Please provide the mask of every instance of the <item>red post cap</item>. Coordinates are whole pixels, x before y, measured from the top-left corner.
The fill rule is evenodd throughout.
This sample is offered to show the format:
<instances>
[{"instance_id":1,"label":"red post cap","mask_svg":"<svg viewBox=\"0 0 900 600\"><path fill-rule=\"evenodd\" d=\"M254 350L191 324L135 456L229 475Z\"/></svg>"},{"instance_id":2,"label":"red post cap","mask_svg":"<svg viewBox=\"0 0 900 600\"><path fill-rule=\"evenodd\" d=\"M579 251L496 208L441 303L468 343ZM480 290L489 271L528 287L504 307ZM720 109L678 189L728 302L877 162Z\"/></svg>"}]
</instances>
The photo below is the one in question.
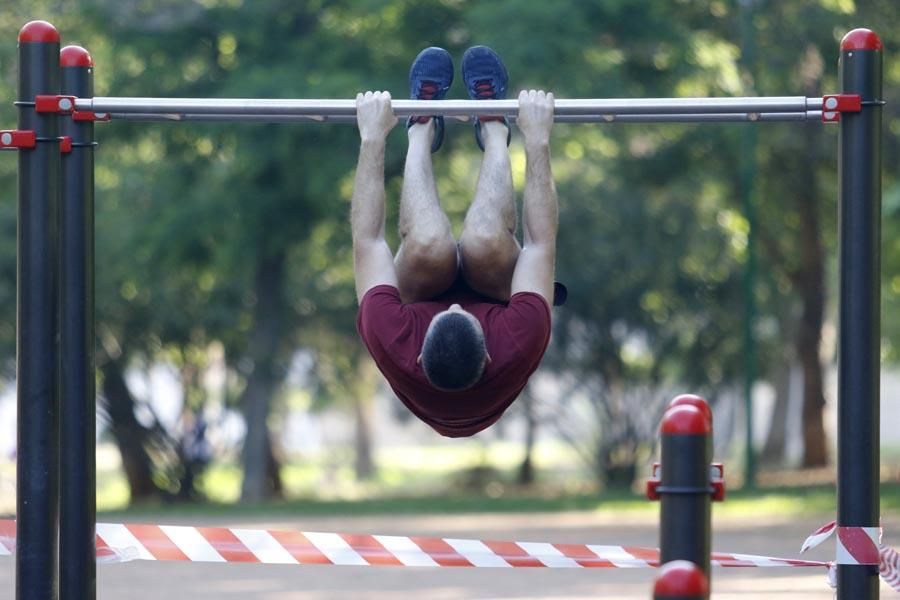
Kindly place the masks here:
<instances>
[{"instance_id":1,"label":"red post cap","mask_svg":"<svg viewBox=\"0 0 900 600\"><path fill-rule=\"evenodd\" d=\"M84 67L89 68L93 66L92 59L90 53L82 47L75 45L69 45L61 49L60 54L60 67Z\"/></svg>"},{"instance_id":2,"label":"red post cap","mask_svg":"<svg viewBox=\"0 0 900 600\"><path fill-rule=\"evenodd\" d=\"M669 598L684 598L688 597L701 599L707 597L709 593L709 586L707 578L699 567L692 562L684 560L675 560L662 565L654 585L654 600L662 600Z\"/></svg>"},{"instance_id":3,"label":"red post cap","mask_svg":"<svg viewBox=\"0 0 900 600\"><path fill-rule=\"evenodd\" d=\"M58 31L53 25L46 21L40 20L37 20L26 23L21 29L17 40L21 43L51 43L60 41L60 37Z\"/></svg>"},{"instance_id":4,"label":"red post cap","mask_svg":"<svg viewBox=\"0 0 900 600\"><path fill-rule=\"evenodd\" d=\"M691 394L682 394L677 396L670 402L669 407L684 405L689 405L694 406L703 412L712 424L712 413L710 408L705 399L699 396Z\"/></svg>"},{"instance_id":5,"label":"red post cap","mask_svg":"<svg viewBox=\"0 0 900 600\"><path fill-rule=\"evenodd\" d=\"M841 42L841 48L844 51L861 50L883 50L883 43L879 36L871 30L864 28L857 28L847 33L843 38Z\"/></svg>"},{"instance_id":6,"label":"red post cap","mask_svg":"<svg viewBox=\"0 0 900 600\"><path fill-rule=\"evenodd\" d=\"M664 415L662 420L661 431L663 434L686 435L709 435L711 432L711 424L709 419L703 411L695 406L686 404L669 408Z\"/></svg>"}]
</instances>

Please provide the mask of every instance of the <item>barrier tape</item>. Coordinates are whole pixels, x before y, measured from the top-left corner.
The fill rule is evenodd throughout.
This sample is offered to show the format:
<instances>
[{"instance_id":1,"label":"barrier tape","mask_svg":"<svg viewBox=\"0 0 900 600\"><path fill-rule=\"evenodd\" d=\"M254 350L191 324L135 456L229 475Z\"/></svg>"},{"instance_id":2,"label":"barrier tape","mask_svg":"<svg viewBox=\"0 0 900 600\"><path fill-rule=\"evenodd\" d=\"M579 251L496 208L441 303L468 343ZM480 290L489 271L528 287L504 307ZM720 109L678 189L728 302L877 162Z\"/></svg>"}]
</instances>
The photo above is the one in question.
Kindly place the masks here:
<instances>
[{"instance_id":1,"label":"barrier tape","mask_svg":"<svg viewBox=\"0 0 900 600\"><path fill-rule=\"evenodd\" d=\"M801 554L819 545L836 533L837 537L836 561L829 563L828 581L832 587L836 587L836 565L878 565L881 578L895 591L900 592L900 553L894 549L881 544L882 527L840 527L833 521L816 530L806 539L800 550Z\"/></svg>"},{"instance_id":2,"label":"barrier tape","mask_svg":"<svg viewBox=\"0 0 900 600\"><path fill-rule=\"evenodd\" d=\"M881 545L881 529L877 527L839 527L837 534L837 544L836 563L846 565L880 565L879 549Z\"/></svg>"},{"instance_id":3,"label":"barrier tape","mask_svg":"<svg viewBox=\"0 0 900 600\"><path fill-rule=\"evenodd\" d=\"M894 591L900 592L900 552L890 547L884 546L880 549L880 560L879 571L882 578Z\"/></svg>"},{"instance_id":4,"label":"barrier tape","mask_svg":"<svg viewBox=\"0 0 900 600\"><path fill-rule=\"evenodd\" d=\"M453 567L636 568L658 567L659 549L627 546L537 543L407 536L352 534L204 527L97 523L97 560L106 563L140 560L213 562L246 562L266 564ZM713 552L711 564L724 567L827 567L829 563L741 554ZM16 527L14 520L0 520L0 554L11 554L15 549Z\"/></svg>"}]
</instances>

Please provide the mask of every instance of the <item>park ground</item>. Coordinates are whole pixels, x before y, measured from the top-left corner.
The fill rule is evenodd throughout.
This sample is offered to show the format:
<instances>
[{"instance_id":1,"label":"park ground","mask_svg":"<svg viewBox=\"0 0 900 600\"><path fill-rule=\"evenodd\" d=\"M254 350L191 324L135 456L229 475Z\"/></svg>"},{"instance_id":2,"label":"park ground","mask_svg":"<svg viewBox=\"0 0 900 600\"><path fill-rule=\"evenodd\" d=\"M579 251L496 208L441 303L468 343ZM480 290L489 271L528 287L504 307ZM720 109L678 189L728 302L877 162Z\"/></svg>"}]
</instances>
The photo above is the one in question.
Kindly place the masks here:
<instances>
[{"instance_id":1,"label":"park ground","mask_svg":"<svg viewBox=\"0 0 900 600\"><path fill-rule=\"evenodd\" d=\"M139 600L190 598L194 600L228 600L351 599L392 600L413 594L423 599L645 599L649 598L652 572L640 569L486 569L296 566L136 562L100 566L98 578L98 598ZM132 511L100 515L101 522L143 522L355 533L370 533L545 542L658 546L656 508L645 503L614 502L594 508L543 512L540 504L532 505L511 503L501 503L496 513L467 513L465 503L435 503L435 508L447 508L443 514L430 512L422 502L397 501L397 510L391 514L390 503L295 504L277 505L270 509L192 508L185 511ZM818 491L807 495L793 491L781 496L739 496L714 509L713 548L717 550L797 559L799 547L809 533L830 519ZM823 568L746 569L715 569L712 579L715 600L762 598L769 600L832 599ZM885 543L900 546L900 521L895 486L888 486L884 504ZM0 600L14 598L14 560L0 559ZM833 559L834 543L827 543L802 558L825 560ZM897 595L882 584L883 599Z\"/></svg>"}]
</instances>

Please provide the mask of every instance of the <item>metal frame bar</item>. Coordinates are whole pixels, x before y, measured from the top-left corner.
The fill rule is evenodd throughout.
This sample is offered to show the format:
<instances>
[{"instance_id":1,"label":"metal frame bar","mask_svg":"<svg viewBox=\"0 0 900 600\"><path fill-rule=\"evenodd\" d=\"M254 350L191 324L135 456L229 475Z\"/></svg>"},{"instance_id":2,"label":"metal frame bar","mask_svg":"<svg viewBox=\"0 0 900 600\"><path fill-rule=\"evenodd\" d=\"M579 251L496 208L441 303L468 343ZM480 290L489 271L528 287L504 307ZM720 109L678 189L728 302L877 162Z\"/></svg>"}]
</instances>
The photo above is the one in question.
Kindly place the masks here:
<instances>
[{"instance_id":1,"label":"metal frame bar","mask_svg":"<svg viewBox=\"0 0 900 600\"><path fill-rule=\"evenodd\" d=\"M94 122L63 119L61 134L71 137L72 150L62 156L62 176L59 235L60 290L59 295L60 390L59 399L60 423L60 468L59 575L61 600L93 600L96 596L95 524L96 520L96 409L94 328ZM93 95L93 73L91 67L81 64L60 66L62 94Z\"/></svg>"},{"instance_id":2,"label":"metal frame bar","mask_svg":"<svg viewBox=\"0 0 900 600\"><path fill-rule=\"evenodd\" d=\"M213 115L255 115L354 116L356 112L355 99L264 99L154 98L96 97L92 98L75 98L75 110L99 113L204 114ZM556 116L589 115L692 115L723 113L801 113L822 109L822 98L809 98L801 96L778 97L603 99L555 99L555 112ZM518 111L518 100L393 100L392 105L395 114L401 118L426 115L465 116L492 115L514 117Z\"/></svg>"},{"instance_id":3,"label":"metal frame bar","mask_svg":"<svg viewBox=\"0 0 900 600\"><path fill-rule=\"evenodd\" d=\"M679 114L608 114L556 115L555 121L559 123L717 123L821 121L823 112L817 109L801 112L770 112ZM223 114L175 113L132 113L112 112L108 115L115 120L142 122L231 122L258 123L325 123L356 124L356 115L311 115ZM448 121L466 123L472 121L468 115L455 115L447 117Z\"/></svg>"},{"instance_id":4,"label":"metal frame bar","mask_svg":"<svg viewBox=\"0 0 900 600\"><path fill-rule=\"evenodd\" d=\"M838 180L839 184L839 290L837 513L837 527L862 527L875 529L879 527L880 464L880 261L881 223L882 61L881 42L875 34L866 30L853 30L842 41L839 69L842 94L860 94L863 104L861 112L842 115L839 136ZM879 594L878 564L837 564L837 600L876 600Z\"/></svg>"},{"instance_id":5,"label":"metal frame bar","mask_svg":"<svg viewBox=\"0 0 900 600\"><path fill-rule=\"evenodd\" d=\"M60 152L58 114L38 114L33 106L19 104L18 129L35 131L37 142L33 149L20 148L18 155L17 299L17 472L16 599L21 600L56 599L58 592L59 440L58 386L58 334L57 289L59 272L57 227L60 190ZM60 47L58 32L40 22L31 22L21 29L19 40L18 57L19 63L18 98L23 101L33 100L38 94L58 94L60 87L59 51Z\"/></svg>"}]
</instances>

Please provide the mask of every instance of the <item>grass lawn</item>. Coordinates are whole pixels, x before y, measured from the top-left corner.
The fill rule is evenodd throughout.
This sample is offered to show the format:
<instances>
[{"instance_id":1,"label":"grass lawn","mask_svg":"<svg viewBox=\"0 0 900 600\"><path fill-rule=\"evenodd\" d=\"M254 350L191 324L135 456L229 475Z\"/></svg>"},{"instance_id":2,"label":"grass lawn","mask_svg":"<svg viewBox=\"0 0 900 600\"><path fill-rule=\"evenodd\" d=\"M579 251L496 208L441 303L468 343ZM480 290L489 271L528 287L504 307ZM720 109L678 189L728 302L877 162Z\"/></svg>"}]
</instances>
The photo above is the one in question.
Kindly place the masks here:
<instances>
[{"instance_id":1,"label":"grass lawn","mask_svg":"<svg viewBox=\"0 0 900 600\"><path fill-rule=\"evenodd\" d=\"M299 499L250 505L242 504L205 503L131 507L126 509L102 512L98 518L102 520L132 520L144 517L173 516L209 516L219 518L288 517L301 515L320 516L400 514L437 514L583 511L614 514L656 514L659 506L637 494L624 491L610 491L599 494L584 494L543 496L521 492L511 492L495 498L472 494L381 497L355 500L329 500ZM833 514L835 510L835 492L832 486L786 487L729 493L725 502L714 506L716 514L730 516L785 516L807 514ZM885 483L881 489L881 508L883 513L900 513L900 483Z\"/></svg>"},{"instance_id":2,"label":"grass lawn","mask_svg":"<svg viewBox=\"0 0 900 600\"><path fill-rule=\"evenodd\" d=\"M98 506L103 520L148 518L162 515L213 516L220 519L308 515L451 514L482 512L551 512L575 510L655 515L659 505L646 500L641 490L598 490L565 445L539 444L534 456L538 485L527 490L514 485L522 448L513 443L455 445L452 451L439 447L397 448L377 453L378 474L371 482L356 482L348 457L332 451L325 455L295 460L281 468L287 500L253 505L239 503L241 471L236 465L218 464L209 468L198 485L210 501L194 504L174 504L128 507L128 488L116 461L98 460L98 488ZM753 491L739 489L739 478L726 469L727 501L715 506L716 515L764 516L835 513L835 491L830 470L800 474L788 473L764 479L769 483ZM900 513L900 477L892 477L881 488L882 513Z\"/></svg>"},{"instance_id":3,"label":"grass lawn","mask_svg":"<svg viewBox=\"0 0 900 600\"><path fill-rule=\"evenodd\" d=\"M235 465L218 464L210 468L199 483L208 501L191 504L162 504L128 507L128 488L118 461L118 452L98 451L98 506L100 520L162 521L167 517L211 516L219 520L273 517L402 514L437 514L582 511L610 514L657 514L658 504L647 501L640 490L597 490L590 478L560 446L541 445L534 456L539 485L526 489L514 485L521 449L515 444L460 445L453 449L420 447L378 453L378 474L371 482L357 483L346 456L332 452L321 457L308 457L285 465L281 472L288 500L251 505L239 503L241 472ZM761 478L763 485L753 491L739 489L739 479L726 470L727 502L715 505L715 515L748 517L817 514L826 517L835 513L835 493L830 470L814 473L787 473ZM900 515L900 471L894 466L881 488L881 510L884 515ZM0 514L12 514L15 510L14 464L0 462Z\"/></svg>"}]
</instances>

